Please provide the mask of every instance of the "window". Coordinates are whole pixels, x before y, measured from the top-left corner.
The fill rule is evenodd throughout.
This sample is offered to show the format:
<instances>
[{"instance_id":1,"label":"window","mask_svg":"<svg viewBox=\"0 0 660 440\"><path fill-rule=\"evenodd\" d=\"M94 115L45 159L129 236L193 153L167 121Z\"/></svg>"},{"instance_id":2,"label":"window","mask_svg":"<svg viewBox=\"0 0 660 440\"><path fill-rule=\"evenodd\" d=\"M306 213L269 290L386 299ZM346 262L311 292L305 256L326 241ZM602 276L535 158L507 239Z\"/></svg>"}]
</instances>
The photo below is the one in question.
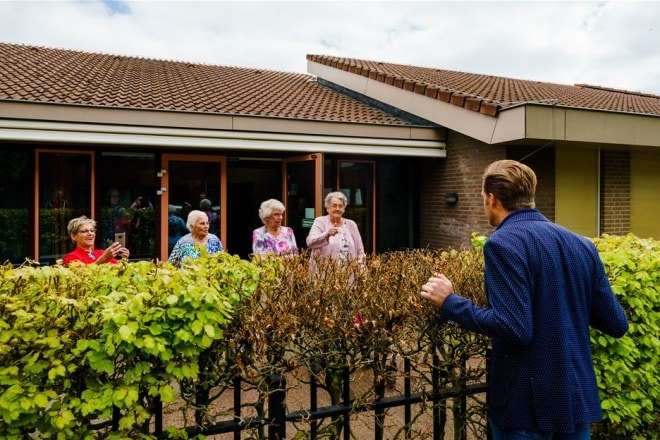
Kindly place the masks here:
<instances>
[{"instance_id":1,"label":"window","mask_svg":"<svg viewBox=\"0 0 660 440\"><path fill-rule=\"evenodd\" d=\"M21 151L14 147L1 147L0 152L0 265L9 262L15 264L22 264L29 255L28 247L30 231L29 226L29 206L32 191L29 154L27 151Z\"/></svg>"},{"instance_id":2,"label":"window","mask_svg":"<svg viewBox=\"0 0 660 440\"><path fill-rule=\"evenodd\" d=\"M46 264L52 264L74 248L71 238L67 235L67 225L70 219L83 215L91 216L92 176L92 168L93 158L91 153L60 151L53 151L37 150L37 165L36 169L38 217L38 235L37 239L39 261Z\"/></svg>"},{"instance_id":3,"label":"window","mask_svg":"<svg viewBox=\"0 0 660 440\"><path fill-rule=\"evenodd\" d=\"M99 231L97 235L97 246L105 248L115 240L114 234L122 232L126 234L126 246L131 254L131 259L152 259L156 257L155 243L156 233L156 216L155 212L157 180L155 166L155 155L151 153L136 153L106 152L101 155L98 184L100 191L100 214L97 219Z\"/></svg>"}]
</instances>

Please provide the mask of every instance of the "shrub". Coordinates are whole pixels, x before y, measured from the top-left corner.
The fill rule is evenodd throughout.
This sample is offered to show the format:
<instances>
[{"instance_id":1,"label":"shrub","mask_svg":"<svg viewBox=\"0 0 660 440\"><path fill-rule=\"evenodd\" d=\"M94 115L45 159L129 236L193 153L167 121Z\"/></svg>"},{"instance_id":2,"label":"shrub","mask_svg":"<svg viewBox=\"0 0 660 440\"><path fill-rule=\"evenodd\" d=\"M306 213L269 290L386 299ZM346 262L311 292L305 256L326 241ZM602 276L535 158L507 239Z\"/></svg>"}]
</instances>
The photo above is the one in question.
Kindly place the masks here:
<instances>
[{"instance_id":1,"label":"shrub","mask_svg":"<svg viewBox=\"0 0 660 440\"><path fill-rule=\"evenodd\" d=\"M630 324L629 332L617 340L592 329L591 336L594 360L606 421L594 427L594 439L624 438L629 439L657 439L660 435L660 380L657 375L660 362L660 241L640 239L632 235L622 236L604 236L594 240L604 264L614 292L626 311Z\"/></svg>"},{"instance_id":2,"label":"shrub","mask_svg":"<svg viewBox=\"0 0 660 440\"><path fill-rule=\"evenodd\" d=\"M149 262L96 265L69 268L60 266L15 269L4 265L0 280L0 355L3 361L0 371L0 429L7 438L21 439L35 430L45 437L68 438L92 438L92 432L108 427L114 407L121 414L114 438L137 438L149 419L155 398L167 403L176 399L172 381L197 378L199 355L224 337L223 330L231 320L234 305L254 291L258 277L256 269L249 263L224 253L217 256L203 256L194 270L180 270L167 263L155 264Z\"/></svg>"},{"instance_id":3,"label":"shrub","mask_svg":"<svg viewBox=\"0 0 660 440\"><path fill-rule=\"evenodd\" d=\"M166 263L142 262L68 268L60 266L14 268L10 265L0 267L0 430L6 438L21 439L39 434L51 438L149 438L148 424L156 402L175 403L187 426L192 409L195 426L209 426L222 415L211 413L213 400L234 387L237 375L258 395L252 402L242 402L263 416L269 375L292 374L302 382L314 380L330 394L332 403L339 403L344 371L352 382L366 360L373 372L373 385L352 394L353 408L368 407L405 373L392 368L396 358L411 360L411 391L424 396L416 416L438 408L441 427L450 419L447 413L454 410L454 433L485 437L484 396L473 396L466 419L459 418L460 399L439 403L429 399L429 389L458 388L485 380L484 353L490 341L480 335L438 322L436 310L419 296L420 287L435 270L450 277L457 291L484 307L482 236L474 236L475 249L442 251L414 250L369 256L341 267L331 260L317 260L311 273L308 253L282 258L267 255L250 262L222 253L185 261L181 270ZM629 334L617 340L592 331L594 358L606 421L594 427L594 438L658 438L659 383L656 374L660 344L658 306L660 266L658 241L606 236L595 240L615 293L625 308L631 323ZM320 423L319 432L336 439L341 429L341 415ZM182 429L168 428L169 436L186 436ZM110 427L113 411L119 415L118 426ZM296 427L302 436L309 427L302 421Z\"/></svg>"}]
</instances>

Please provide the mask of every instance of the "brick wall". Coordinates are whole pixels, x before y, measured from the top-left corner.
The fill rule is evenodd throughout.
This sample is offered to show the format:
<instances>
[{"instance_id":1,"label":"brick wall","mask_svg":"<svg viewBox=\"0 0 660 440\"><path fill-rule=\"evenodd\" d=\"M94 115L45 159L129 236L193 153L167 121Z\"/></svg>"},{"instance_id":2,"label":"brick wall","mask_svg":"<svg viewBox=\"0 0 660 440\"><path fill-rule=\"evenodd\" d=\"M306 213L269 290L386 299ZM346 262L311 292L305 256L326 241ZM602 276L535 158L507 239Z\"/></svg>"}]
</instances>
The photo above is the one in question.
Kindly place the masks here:
<instances>
[{"instance_id":1,"label":"brick wall","mask_svg":"<svg viewBox=\"0 0 660 440\"><path fill-rule=\"evenodd\" d=\"M450 130L447 140L447 159L424 160L421 165L420 222L420 247L437 248L453 247L457 248L470 243L471 233L490 234L493 229L487 223L483 210L481 196L482 174L486 166L493 161L506 158L523 161L535 171L537 177L536 208L552 222L555 217L555 148L549 147L535 151L529 146L491 146ZM602 151L601 156L600 233L622 235L630 232L630 196L631 184L630 153L619 151ZM459 202L454 205L447 204L444 199L445 192L457 192Z\"/></svg>"},{"instance_id":2,"label":"brick wall","mask_svg":"<svg viewBox=\"0 0 660 440\"><path fill-rule=\"evenodd\" d=\"M602 151L600 163L601 169L600 218L600 234L625 235L630 231L630 202L631 180L631 158L629 152L613 151Z\"/></svg>"},{"instance_id":3,"label":"brick wall","mask_svg":"<svg viewBox=\"0 0 660 440\"><path fill-rule=\"evenodd\" d=\"M483 171L487 165L493 161L506 158L505 148L491 146L455 132L450 131L447 141L447 159L424 160L421 165L420 188L420 247L437 248L453 247L457 248L470 244L471 233L489 234L493 230L488 224L484 214L481 193ZM445 192L457 192L459 202L451 206L445 202L444 197Z\"/></svg>"}]
</instances>

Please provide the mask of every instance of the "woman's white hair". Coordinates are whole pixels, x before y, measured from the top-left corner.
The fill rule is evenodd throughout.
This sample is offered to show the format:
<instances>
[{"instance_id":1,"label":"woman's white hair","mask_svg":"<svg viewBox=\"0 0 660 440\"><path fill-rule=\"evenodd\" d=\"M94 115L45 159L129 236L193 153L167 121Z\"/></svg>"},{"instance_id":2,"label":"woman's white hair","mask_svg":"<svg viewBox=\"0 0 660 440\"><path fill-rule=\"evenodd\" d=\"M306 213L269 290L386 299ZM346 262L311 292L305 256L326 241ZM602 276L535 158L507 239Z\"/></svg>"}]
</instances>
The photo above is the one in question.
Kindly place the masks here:
<instances>
[{"instance_id":1,"label":"woman's white hair","mask_svg":"<svg viewBox=\"0 0 660 440\"><path fill-rule=\"evenodd\" d=\"M187 220L187 225L188 229L192 232L194 224L201 218L205 218L208 222L208 217L206 213L202 211L198 210L192 210L188 215Z\"/></svg>"},{"instance_id":2,"label":"woman's white hair","mask_svg":"<svg viewBox=\"0 0 660 440\"><path fill-rule=\"evenodd\" d=\"M277 209L284 213L285 207L283 203L276 199L270 199L261 203L259 210L259 217L264 225L267 223L267 218L272 215L273 210Z\"/></svg>"},{"instance_id":3,"label":"woman's white hair","mask_svg":"<svg viewBox=\"0 0 660 440\"><path fill-rule=\"evenodd\" d=\"M345 208L348 204L348 201L346 197L342 192L338 191L334 192L331 192L327 194L324 200L324 204L325 208L329 208L331 199L335 198L341 200Z\"/></svg>"}]
</instances>

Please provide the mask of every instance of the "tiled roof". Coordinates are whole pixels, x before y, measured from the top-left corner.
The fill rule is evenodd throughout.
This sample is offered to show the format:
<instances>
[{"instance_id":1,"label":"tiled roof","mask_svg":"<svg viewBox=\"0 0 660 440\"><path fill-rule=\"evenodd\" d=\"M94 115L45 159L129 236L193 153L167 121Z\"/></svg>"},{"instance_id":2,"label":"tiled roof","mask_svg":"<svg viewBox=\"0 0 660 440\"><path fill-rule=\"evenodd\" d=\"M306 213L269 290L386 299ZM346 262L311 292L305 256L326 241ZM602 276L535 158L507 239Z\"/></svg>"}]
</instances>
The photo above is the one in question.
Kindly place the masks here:
<instances>
[{"instance_id":1,"label":"tiled roof","mask_svg":"<svg viewBox=\"0 0 660 440\"><path fill-rule=\"evenodd\" d=\"M493 76L381 62L321 55L307 55L307 60L360 75L416 93L421 94L491 116L495 116L499 110L525 103L535 103L610 111L654 115L660 115L660 96L585 85L566 85Z\"/></svg>"},{"instance_id":2,"label":"tiled roof","mask_svg":"<svg viewBox=\"0 0 660 440\"><path fill-rule=\"evenodd\" d=\"M333 91L317 83L313 75L250 68L230 67L151 59L13 44L0 43L0 100L58 103L121 108L149 109L236 115L245 115L312 120L392 125L413 125L407 121Z\"/></svg>"}]
</instances>

